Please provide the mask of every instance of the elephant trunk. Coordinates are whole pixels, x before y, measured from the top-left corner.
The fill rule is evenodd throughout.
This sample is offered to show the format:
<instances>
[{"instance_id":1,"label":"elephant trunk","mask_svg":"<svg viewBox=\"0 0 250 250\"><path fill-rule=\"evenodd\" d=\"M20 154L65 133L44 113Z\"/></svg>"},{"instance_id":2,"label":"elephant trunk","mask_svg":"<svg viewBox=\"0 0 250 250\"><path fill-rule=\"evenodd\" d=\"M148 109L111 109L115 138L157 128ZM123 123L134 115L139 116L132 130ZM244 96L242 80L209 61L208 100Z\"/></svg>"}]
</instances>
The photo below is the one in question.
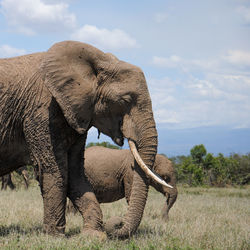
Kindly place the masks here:
<instances>
[{"instance_id":1,"label":"elephant trunk","mask_svg":"<svg viewBox=\"0 0 250 250\"><path fill-rule=\"evenodd\" d=\"M108 234L114 237L122 238L126 238L131 236L137 229L141 221L146 203L147 199L148 191L148 180L146 175L142 169L138 165L135 160L134 169L134 173L129 205L128 210L125 216L122 220L109 220L106 224L106 230ZM145 111L142 116L136 116L136 123L134 118L132 122L128 117L124 120L123 133L126 138L135 142L140 156L144 163L151 169L153 165L157 151L157 133L154 120L152 113L145 115ZM134 134L138 137L135 140Z\"/></svg>"},{"instance_id":2,"label":"elephant trunk","mask_svg":"<svg viewBox=\"0 0 250 250\"><path fill-rule=\"evenodd\" d=\"M169 217L169 211L171 207L172 207L175 202L177 198L178 192L177 193L177 188L175 187L170 191L172 192L168 193L165 194L167 198L163 208L162 211L162 218L167 221Z\"/></svg>"}]
</instances>

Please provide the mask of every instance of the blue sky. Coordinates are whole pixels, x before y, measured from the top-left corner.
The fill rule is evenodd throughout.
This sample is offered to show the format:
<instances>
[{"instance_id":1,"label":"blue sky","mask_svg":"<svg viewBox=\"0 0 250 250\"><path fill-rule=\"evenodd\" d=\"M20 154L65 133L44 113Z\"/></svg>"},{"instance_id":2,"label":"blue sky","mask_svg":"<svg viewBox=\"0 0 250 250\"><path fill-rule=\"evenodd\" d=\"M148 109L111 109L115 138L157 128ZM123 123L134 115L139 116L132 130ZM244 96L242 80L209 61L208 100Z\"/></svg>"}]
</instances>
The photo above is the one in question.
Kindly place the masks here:
<instances>
[{"instance_id":1,"label":"blue sky","mask_svg":"<svg viewBox=\"0 0 250 250\"><path fill-rule=\"evenodd\" d=\"M193 0L143 0L134 1L96 0L66 0L62 1L52 0L0 0L0 57L8 57L47 50L53 43L64 40L77 40L89 43L106 52L111 52L121 59L140 66L143 70L146 76L152 100L156 123L163 135L159 134L159 141L162 148L164 143L160 140L167 131L192 129L198 127L225 127L229 129L250 129L250 4L250 0L211 0L207 1ZM246 147L244 151L250 151L250 143ZM240 151L237 146L231 150Z\"/></svg>"}]
</instances>

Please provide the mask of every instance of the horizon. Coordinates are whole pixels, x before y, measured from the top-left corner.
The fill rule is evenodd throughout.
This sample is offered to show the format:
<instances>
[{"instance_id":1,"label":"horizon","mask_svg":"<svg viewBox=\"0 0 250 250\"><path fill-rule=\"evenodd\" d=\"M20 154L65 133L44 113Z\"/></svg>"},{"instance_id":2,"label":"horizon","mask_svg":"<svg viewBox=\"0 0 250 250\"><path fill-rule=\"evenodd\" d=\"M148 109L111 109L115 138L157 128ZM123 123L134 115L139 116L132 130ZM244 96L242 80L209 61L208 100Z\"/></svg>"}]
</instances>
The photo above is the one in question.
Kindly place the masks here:
<instances>
[{"instance_id":1,"label":"horizon","mask_svg":"<svg viewBox=\"0 0 250 250\"><path fill-rule=\"evenodd\" d=\"M184 155L190 155L190 151L194 146L202 144L206 147L207 153L211 153L215 156L221 153L226 156L230 156L230 154L234 154L245 155L250 153L249 144L250 133L250 129L240 129L242 128L233 129L222 127L198 127L200 128L182 129L170 129L164 130L158 129L159 139L158 150L158 154L164 154L169 157ZM99 140L98 137L98 133L95 128L91 128L88 134L86 145L91 142L97 143L106 142L116 145L109 137L101 133ZM128 149L129 147L126 139L121 149ZM234 143L233 146L228 143L233 139ZM221 142L216 144L218 138ZM193 129L195 131L196 137L192 131ZM177 134L181 134L181 137L176 136ZM181 138L185 137L186 139Z\"/></svg>"}]
</instances>

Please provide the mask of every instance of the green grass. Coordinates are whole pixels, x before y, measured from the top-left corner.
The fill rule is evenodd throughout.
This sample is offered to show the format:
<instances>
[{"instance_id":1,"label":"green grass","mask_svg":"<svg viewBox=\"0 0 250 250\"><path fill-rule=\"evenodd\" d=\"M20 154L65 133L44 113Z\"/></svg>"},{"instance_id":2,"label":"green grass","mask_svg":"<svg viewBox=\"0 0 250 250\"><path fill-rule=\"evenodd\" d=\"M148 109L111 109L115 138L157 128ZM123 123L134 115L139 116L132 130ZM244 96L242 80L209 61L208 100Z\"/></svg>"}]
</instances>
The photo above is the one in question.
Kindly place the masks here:
<instances>
[{"instance_id":1,"label":"green grass","mask_svg":"<svg viewBox=\"0 0 250 250\"><path fill-rule=\"evenodd\" d=\"M189 188L183 186L179 187L179 196L176 203L170 212L170 217L167 224L161 218L161 211L164 201L164 197L152 189L149 194L149 197L142 222L136 234L130 240L112 240L108 239L103 242L96 240L87 239L81 235L82 221L81 216L71 214L67 215L67 221L66 234L65 238L57 238L46 235L42 233L42 227L43 205L39 190L36 185L28 190L21 189L17 191L0 191L0 249L151 249L250 249L250 188ZM110 216L124 214L127 207L126 202L123 200L112 204L103 204L102 207L105 222Z\"/></svg>"}]
</instances>

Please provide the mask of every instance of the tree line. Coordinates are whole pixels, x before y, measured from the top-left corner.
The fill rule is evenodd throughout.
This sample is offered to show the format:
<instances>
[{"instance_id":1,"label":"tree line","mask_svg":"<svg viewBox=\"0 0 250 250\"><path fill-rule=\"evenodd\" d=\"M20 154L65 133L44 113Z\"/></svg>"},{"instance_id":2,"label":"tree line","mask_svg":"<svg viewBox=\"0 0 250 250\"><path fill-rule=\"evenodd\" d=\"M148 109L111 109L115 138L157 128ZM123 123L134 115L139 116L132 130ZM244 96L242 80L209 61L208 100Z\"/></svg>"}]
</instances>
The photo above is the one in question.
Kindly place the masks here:
<instances>
[{"instance_id":1,"label":"tree line","mask_svg":"<svg viewBox=\"0 0 250 250\"><path fill-rule=\"evenodd\" d=\"M227 157L220 153L216 156L210 153L208 153L204 145L200 144L193 147L190 151L190 155L186 156L182 155L168 158L173 162L175 167L177 178L178 183L185 183L191 186L207 185L214 186L239 185L245 185L250 184L250 153L245 155L241 155L236 153L232 153Z\"/></svg>"}]
</instances>

